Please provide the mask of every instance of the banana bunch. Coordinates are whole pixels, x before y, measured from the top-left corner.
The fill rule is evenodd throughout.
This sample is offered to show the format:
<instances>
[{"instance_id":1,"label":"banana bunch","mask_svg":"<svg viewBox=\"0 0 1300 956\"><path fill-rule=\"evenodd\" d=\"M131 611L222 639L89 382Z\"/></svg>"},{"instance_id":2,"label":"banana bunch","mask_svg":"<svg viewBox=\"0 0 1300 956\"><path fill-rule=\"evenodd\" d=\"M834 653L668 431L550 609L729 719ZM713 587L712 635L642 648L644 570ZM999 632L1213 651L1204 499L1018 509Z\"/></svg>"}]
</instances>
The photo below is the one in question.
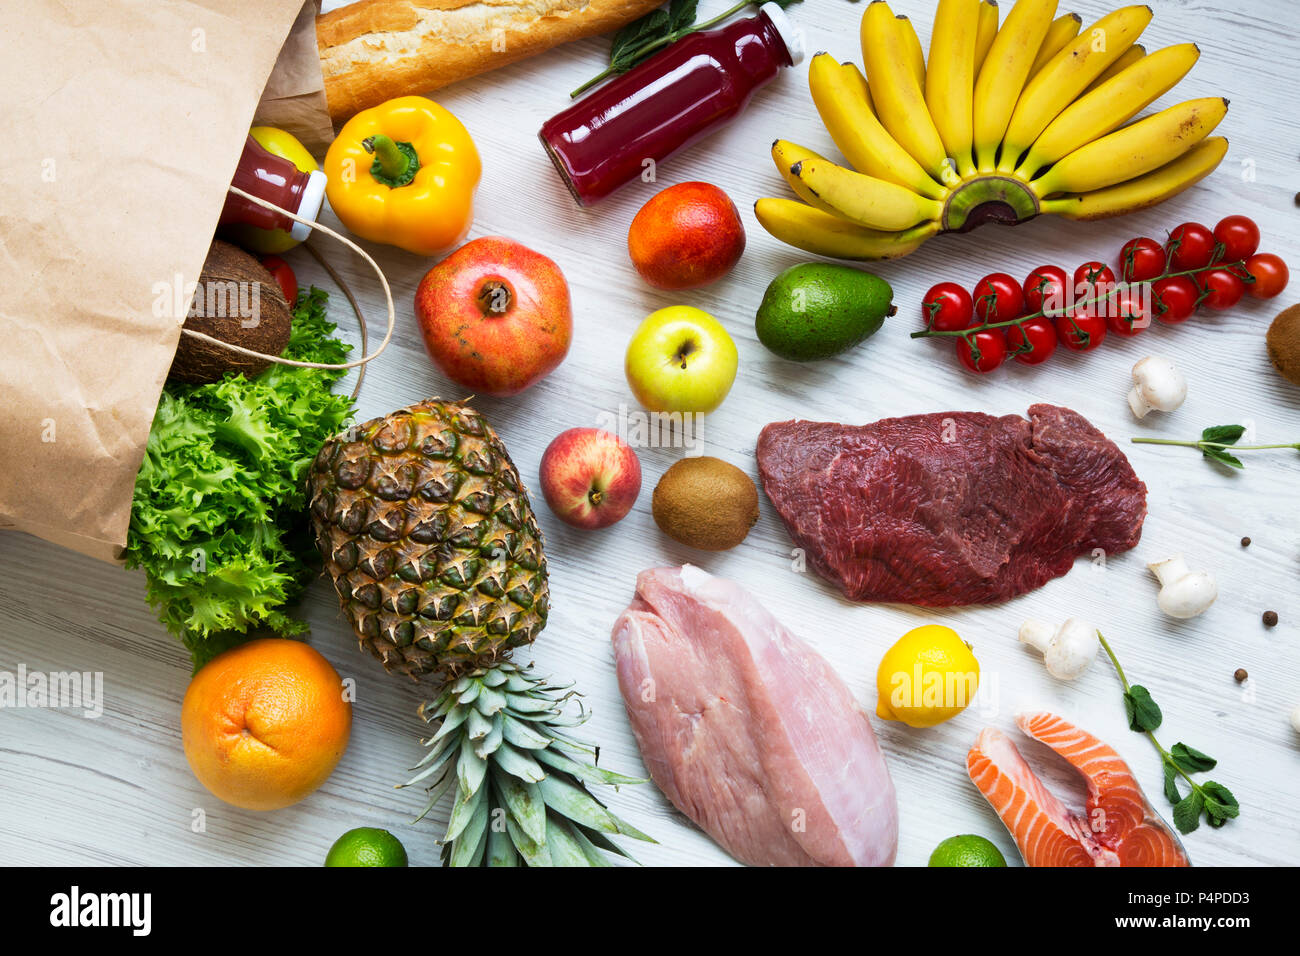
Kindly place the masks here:
<instances>
[{"instance_id":1,"label":"banana bunch","mask_svg":"<svg viewBox=\"0 0 1300 956\"><path fill-rule=\"evenodd\" d=\"M1017 223L1046 212L1084 221L1114 216L1152 206L1182 191L1212 172L1226 153L1227 140L1209 136L1227 112L1227 101L1217 96L1193 99L1129 122L1186 75L1200 55L1195 43L1183 43L1148 53L1136 42L1152 16L1150 8L1140 4L1113 11L1085 29L1077 14L1056 15L1056 0L1017 0L1001 26L995 0L939 0L927 60L911 22L878 0L864 11L861 28L864 70L820 52L811 60L809 78L814 105L848 167L784 139L773 143L772 159L797 198L761 198L754 207L759 222L778 239L815 254L848 259L887 259L906 255L938 232L964 232L985 222Z\"/></svg>"}]
</instances>

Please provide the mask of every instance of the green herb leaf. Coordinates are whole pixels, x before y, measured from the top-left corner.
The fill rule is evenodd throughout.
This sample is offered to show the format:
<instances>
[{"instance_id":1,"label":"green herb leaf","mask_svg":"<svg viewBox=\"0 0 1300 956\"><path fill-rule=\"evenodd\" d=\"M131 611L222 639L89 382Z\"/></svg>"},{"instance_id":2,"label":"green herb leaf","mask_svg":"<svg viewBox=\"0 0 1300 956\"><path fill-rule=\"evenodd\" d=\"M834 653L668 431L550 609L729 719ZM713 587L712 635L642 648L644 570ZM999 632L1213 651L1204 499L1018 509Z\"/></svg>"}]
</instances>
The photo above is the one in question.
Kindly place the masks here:
<instances>
[{"instance_id":1,"label":"green herb leaf","mask_svg":"<svg viewBox=\"0 0 1300 956\"><path fill-rule=\"evenodd\" d=\"M1228 445L1235 444L1244 434L1246 430L1244 425L1219 425L1205 428L1200 436L1202 441Z\"/></svg>"},{"instance_id":2,"label":"green herb leaf","mask_svg":"<svg viewBox=\"0 0 1300 956\"><path fill-rule=\"evenodd\" d=\"M1180 742L1173 745L1170 751L1173 760L1179 768L1188 773L1197 773L1209 771L1217 765L1217 761L1203 753Z\"/></svg>"},{"instance_id":3,"label":"green herb leaf","mask_svg":"<svg viewBox=\"0 0 1300 956\"><path fill-rule=\"evenodd\" d=\"M660 7L624 26L615 33L612 40L610 58L611 65L616 71L624 72L628 70L643 58L642 48L648 43L667 36L670 32L670 14Z\"/></svg>"},{"instance_id":4,"label":"green herb leaf","mask_svg":"<svg viewBox=\"0 0 1300 956\"><path fill-rule=\"evenodd\" d=\"M1166 759L1163 763L1164 777L1163 787L1165 796L1171 805L1176 805L1183 799L1177 787L1177 768L1171 761Z\"/></svg>"},{"instance_id":5,"label":"green herb leaf","mask_svg":"<svg viewBox=\"0 0 1300 956\"><path fill-rule=\"evenodd\" d=\"M1198 828L1202 811L1204 807L1204 800L1200 791L1195 789L1176 805L1173 810L1173 817L1175 825L1179 832L1183 834L1191 833Z\"/></svg>"},{"instance_id":6,"label":"green herb leaf","mask_svg":"<svg viewBox=\"0 0 1300 956\"><path fill-rule=\"evenodd\" d=\"M1235 797L1228 788L1212 780L1201 785L1206 811L1212 824L1217 819L1222 821L1239 816L1239 805Z\"/></svg>"},{"instance_id":7,"label":"green herb leaf","mask_svg":"<svg viewBox=\"0 0 1300 956\"><path fill-rule=\"evenodd\" d=\"M692 25L695 21L697 13L698 0L672 0L669 6L668 13L669 28L670 32L676 32Z\"/></svg>"},{"instance_id":8,"label":"green herb leaf","mask_svg":"<svg viewBox=\"0 0 1300 956\"><path fill-rule=\"evenodd\" d=\"M1124 695L1124 702L1130 728L1135 731L1153 731L1161 725L1162 719L1161 710L1151 697L1146 688L1140 685L1133 685Z\"/></svg>"},{"instance_id":9,"label":"green herb leaf","mask_svg":"<svg viewBox=\"0 0 1300 956\"><path fill-rule=\"evenodd\" d=\"M1241 460L1222 449L1202 447L1204 457L1237 469L1243 469L1244 465Z\"/></svg>"}]
</instances>

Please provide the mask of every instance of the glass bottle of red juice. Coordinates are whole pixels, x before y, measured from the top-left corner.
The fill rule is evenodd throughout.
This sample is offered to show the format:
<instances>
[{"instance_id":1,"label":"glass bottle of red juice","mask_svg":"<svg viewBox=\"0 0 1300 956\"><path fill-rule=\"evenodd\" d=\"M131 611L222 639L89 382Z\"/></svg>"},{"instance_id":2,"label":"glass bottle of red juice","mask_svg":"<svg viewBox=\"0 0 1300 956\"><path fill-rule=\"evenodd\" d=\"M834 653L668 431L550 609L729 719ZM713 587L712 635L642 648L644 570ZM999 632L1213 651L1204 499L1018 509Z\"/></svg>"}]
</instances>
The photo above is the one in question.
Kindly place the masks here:
<instances>
[{"instance_id":1,"label":"glass bottle of red juice","mask_svg":"<svg viewBox=\"0 0 1300 956\"><path fill-rule=\"evenodd\" d=\"M301 172L290 160L269 152L249 134L231 184L247 192L314 222L319 213L325 192L326 178L322 171ZM289 232L294 241L303 241L310 235L311 227L256 204L229 191L220 216L219 225L245 224L264 229L281 229Z\"/></svg>"},{"instance_id":2,"label":"glass bottle of red juice","mask_svg":"<svg viewBox=\"0 0 1300 956\"><path fill-rule=\"evenodd\" d=\"M591 205L641 174L651 161L657 163L731 121L745 108L755 91L773 79L781 68L801 63L804 53L803 36L778 4L764 3L756 16L741 19L712 30L691 33L628 72L609 81L545 123L538 135L578 204Z\"/></svg>"}]
</instances>

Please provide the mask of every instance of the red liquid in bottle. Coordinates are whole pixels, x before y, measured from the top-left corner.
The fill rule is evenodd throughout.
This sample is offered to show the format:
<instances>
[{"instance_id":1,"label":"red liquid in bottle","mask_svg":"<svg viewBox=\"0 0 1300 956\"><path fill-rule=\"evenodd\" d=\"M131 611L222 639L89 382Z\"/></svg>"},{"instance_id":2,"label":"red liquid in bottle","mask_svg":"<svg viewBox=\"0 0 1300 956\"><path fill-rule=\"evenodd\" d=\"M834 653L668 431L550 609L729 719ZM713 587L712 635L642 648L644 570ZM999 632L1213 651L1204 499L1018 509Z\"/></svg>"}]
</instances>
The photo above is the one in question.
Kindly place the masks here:
<instances>
[{"instance_id":1,"label":"red liquid in bottle","mask_svg":"<svg viewBox=\"0 0 1300 956\"><path fill-rule=\"evenodd\" d=\"M310 173L302 172L289 160L269 152L249 134L231 185L313 221L318 215L324 191L324 174L318 171ZM218 225L245 224L264 229L281 229L291 232L295 239L304 239L311 229L279 213L256 204L230 191L226 198Z\"/></svg>"},{"instance_id":2,"label":"red liquid in bottle","mask_svg":"<svg viewBox=\"0 0 1300 956\"><path fill-rule=\"evenodd\" d=\"M802 37L777 5L766 3L757 16L745 18L716 29L690 34L627 73L613 79L544 124L539 135L550 156L576 200L583 205L592 204L643 173L649 159L657 163L734 119L745 107L756 90L773 79L782 67L794 65L803 58Z\"/></svg>"}]
</instances>

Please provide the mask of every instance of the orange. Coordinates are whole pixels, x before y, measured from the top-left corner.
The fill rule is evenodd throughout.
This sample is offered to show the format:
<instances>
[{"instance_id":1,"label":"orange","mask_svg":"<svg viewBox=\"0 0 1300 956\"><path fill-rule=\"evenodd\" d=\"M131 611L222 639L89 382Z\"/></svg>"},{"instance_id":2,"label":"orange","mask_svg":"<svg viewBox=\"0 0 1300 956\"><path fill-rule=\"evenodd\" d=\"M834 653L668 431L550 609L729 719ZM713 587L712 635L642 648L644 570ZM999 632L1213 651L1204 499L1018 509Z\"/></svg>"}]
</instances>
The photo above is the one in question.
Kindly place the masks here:
<instances>
[{"instance_id":1,"label":"orange","mask_svg":"<svg viewBox=\"0 0 1300 956\"><path fill-rule=\"evenodd\" d=\"M192 680L182 704L182 736L185 755L196 777L213 795L237 807L254 810L272 810L294 804L318 788L328 778L348 746L352 713L339 674L319 652L298 640L271 638L251 641L220 654L201 669Z\"/></svg>"},{"instance_id":2,"label":"orange","mask_svg":"<svg viewBox=\"0 0 1300 956\"><path fill-rule=\"evenodd\" d=\"M746 241L744 228L735 205L722 189L704 182L685 182L664 189L649 200L634 217L628 232L628 251L634 267L647 283L657 288L669 290L693 288L717 281L731 271L743 253Z\"/></svg>"}]
</instances>

